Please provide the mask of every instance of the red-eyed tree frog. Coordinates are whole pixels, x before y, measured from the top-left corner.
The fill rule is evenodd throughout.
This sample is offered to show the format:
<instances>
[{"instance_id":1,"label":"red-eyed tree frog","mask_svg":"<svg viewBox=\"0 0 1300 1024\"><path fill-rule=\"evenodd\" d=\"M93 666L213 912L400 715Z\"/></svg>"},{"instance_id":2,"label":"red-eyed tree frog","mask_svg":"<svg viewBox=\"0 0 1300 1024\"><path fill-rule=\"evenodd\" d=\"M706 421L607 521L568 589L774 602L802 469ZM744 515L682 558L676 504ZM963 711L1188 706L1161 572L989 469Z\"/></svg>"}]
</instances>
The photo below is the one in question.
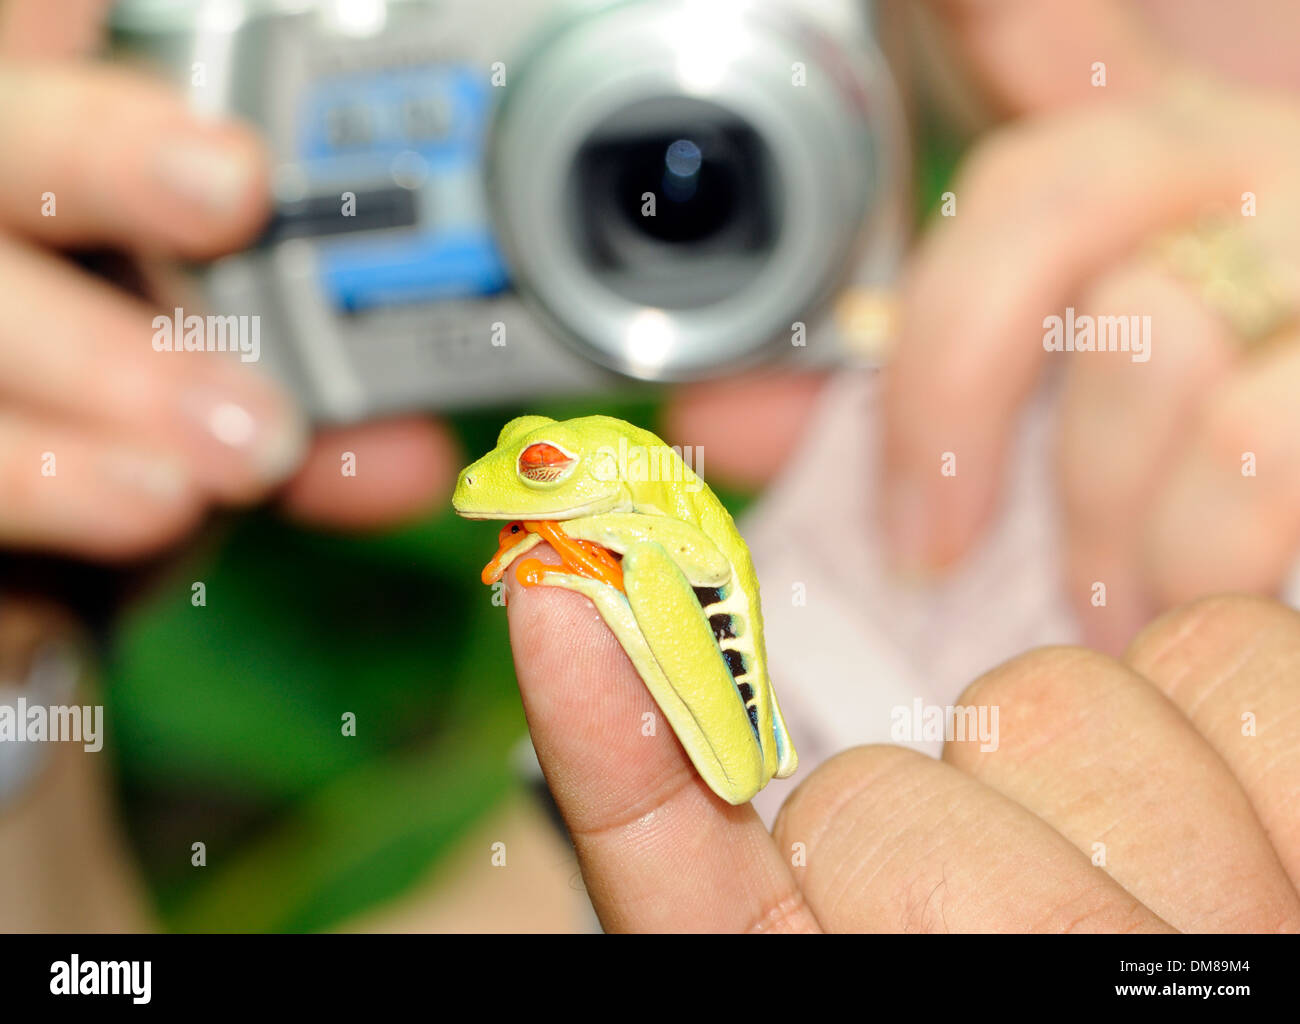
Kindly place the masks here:
<instances>
[{"instance_id":1,"label":"red-eyed tree frog","mask_svg":"<svg viewBox=\"0 0 1300 1024\"><path fill-rule=\"evenodd\" d=\"M787 777L797 769L797 756L767 674L758 584L749 553L728 511L679 454L652 433L612 417L594 416L558 421L543 416L522 416L501 430L496 448L461 472L452 498L455 511L465 518L509 521L499 534L500 548L483 572L484 583L494 583L524 554L545 540L562 556L560 567L525 558L515 569L520 583L571 589L589 598L622 646L702 778L719 797L734 805L748 801L774 777Z\"/></svg>"}]
</instances>

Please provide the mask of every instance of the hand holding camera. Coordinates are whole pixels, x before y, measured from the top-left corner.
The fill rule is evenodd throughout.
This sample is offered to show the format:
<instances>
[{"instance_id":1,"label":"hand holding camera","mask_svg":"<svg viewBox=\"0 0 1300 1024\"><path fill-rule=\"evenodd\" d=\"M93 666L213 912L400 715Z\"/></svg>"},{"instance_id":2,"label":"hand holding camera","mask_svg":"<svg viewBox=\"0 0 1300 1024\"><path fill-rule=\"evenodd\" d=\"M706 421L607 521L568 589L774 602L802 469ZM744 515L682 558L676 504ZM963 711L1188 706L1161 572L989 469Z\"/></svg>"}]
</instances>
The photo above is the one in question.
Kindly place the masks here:
<instances>
[{"instance_id":1,"label":"hand holding camera","mask_svg":"<svg viewBox=\"0 0 1300 1024\"><path fill-rule=\"evenodd\" d=\"M268 208L268 170L263 146L255 134L235 121L197 117L173 90L130 72L82 60L101 42L105 4L54 5L7 3L0 18L0 120L8 141L0 158L5 187L0 203L0 468L6 487L0 510L0 543L116 560L153 552L189 530L210 506L257 501L304 466L284 495L290 511L318 521L365 524L401 518L426 505L454 473L453 443L439 426L415 419L377 423L346 433L319 433L313 446L296 403L266 374L229 358L203 353L158 354L151 346L152 318L161 309L203 307L170 268L175 260L209 259L248 243L261 228ZM101 248L130 250L147 301L94 277L59 255ZM339 451L354 451L367 471L367 486L342 493L328 485L338 478Z\"/></svg>"}]
</instances>

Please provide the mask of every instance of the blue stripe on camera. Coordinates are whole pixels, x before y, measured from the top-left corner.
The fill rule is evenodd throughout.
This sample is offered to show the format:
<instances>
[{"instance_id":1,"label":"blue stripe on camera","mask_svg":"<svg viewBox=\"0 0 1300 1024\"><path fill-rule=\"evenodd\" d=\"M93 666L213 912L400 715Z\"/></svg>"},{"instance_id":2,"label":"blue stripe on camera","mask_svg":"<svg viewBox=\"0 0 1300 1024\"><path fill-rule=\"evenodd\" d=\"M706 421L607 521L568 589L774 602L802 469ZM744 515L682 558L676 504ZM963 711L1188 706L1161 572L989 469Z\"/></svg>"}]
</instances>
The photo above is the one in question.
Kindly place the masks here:
<instances>
[{"instance_id":1,"label":"blue stripe on camera","mask_svg":"<svg viewBox=\"0 0 1300 1024\"><path fill-rule=\"evenodd\" d=\"M353 72L319 80L300 107L298 159L312 195L353 193L357 231L316 239L322 286L340 309L354 311L385 305L499 293L508 286L508 274L492 233L483 186L483 143L491 103L490 88L481 69L466 66L440 65ZM414 223L368 229L364 205L385 189L408 189L414 196Z\"/></svg>"}]
</instances>

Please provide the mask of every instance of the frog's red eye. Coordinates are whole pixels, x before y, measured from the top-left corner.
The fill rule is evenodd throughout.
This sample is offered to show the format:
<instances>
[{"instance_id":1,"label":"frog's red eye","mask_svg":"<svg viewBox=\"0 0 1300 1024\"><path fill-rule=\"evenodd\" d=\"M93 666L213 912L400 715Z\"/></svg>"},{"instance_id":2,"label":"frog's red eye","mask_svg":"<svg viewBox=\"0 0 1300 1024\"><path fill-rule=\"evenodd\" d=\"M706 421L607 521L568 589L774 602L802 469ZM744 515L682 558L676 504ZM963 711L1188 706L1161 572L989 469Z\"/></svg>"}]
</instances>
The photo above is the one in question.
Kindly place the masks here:
<instances>
[{"instance_id":1,"label":"frog's red eye","mask_svg":"<svg viewBox=\"0 0 1300 1024\"><path fill-rule=\"evenodd\" d=\"M518 472L525 479L537 482L554 482L563 478L577 464L577 459L555 446L545 442L537 442L527 446L520 454L518 462Z\"/></svg>"}]
</instances>

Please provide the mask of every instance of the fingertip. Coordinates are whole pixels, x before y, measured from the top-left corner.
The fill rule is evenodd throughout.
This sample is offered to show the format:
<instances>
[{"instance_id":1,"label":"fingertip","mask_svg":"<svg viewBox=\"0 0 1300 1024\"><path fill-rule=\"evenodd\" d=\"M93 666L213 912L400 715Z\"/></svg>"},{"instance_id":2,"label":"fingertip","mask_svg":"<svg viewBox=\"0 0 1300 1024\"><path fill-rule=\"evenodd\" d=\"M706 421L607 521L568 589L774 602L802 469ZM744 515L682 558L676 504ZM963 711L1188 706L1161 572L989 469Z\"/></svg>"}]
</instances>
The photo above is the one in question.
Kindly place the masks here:
<instances>
[{"instance_id":1,"label":"fingertip","mask_svg":"<svg viewBox=\"0 0 1300 1024\"><path fill-rule=\"evenodd\" d=\"M876 506L887 544L887 559L892 571L901 579L912 582L925 582L954 569L967 557L996 514L1000 468L957 447L951 449L939 448L884 470Z\"/></svg>"},{"instance_id":2,"label":"fingertip","mask_svg":"<svg viewBox=\"0 0 1300 1024\"><path fill-rule=\"evenodd\" d=\"M8 222L34 237L60 245L114 245L142 254L163 254L196 260L208 259L243 246L253 239L269 214L269 160L265 145L252 127L234 120L198 115L170 83L131 68L93 65L41 65L4 70L6 103L0 107L0 129L9 143L0 153L0 176L14 186L0 197L0 210Z\"/></svg>"},{"instance_id":3,"label":"fingertip","mask_svg":"<svg viewBox=\"0 0 1300 1024\"><path fill-rule=\"evenodd\" d=\"M0 490L7 498L0 506L0 543L10 546L71 554L104 562L121 563L162 552L174 545L200 522L206 509L206 496L189 471L186 460L174 451L161 449L137 437L108 433L84 434L59 422L0 416Z\"/></svg>"},{"instance_id":4,"label":"fingertip","mask_svg":"<svg viewBox=\"0 0 1300 1024\"><path fill-rule=\"evenodd\" d=\"M594 742L607 727L598 720L615 710L608 691L615 689L625 698L631 698L639 705L649 703L643 687L620 686L621 676L631 682L636 678L627 657L591 602L578 593L552 586L523 584L517 577L518 560L507 567L504 577L511 640L519 685L533 725L548 732L557 722L589 722L596 717ZM525 555L548 565L560 565L562 559L548 544L540 544ZM584 729L577 728L566 735L581 746Z\"/></svg>"},{"instance_id":5,"label":"fingertip","mask_svg":"<svg viewBox=\"0 0 1300 1024\"><path fill-rule=\"evenodd\" d=\"M738 487L759 487L771 480L791 456L799 442L827 375L820 373L758 372L727 379L685 385L678 389L665 412L665 436L699 447L706 453L709 478Z\"/></svg>"},{"instance_id":6,"label":"fingertip","mask_svg":"<svg viewBox=\"0 0 1300 1024\"><path fill-rule=\"evenodd\" d=\"M550 586L522 586L509 568L506 577L511 639L520 689L534 745L548 783L573 838L588 889L601 920L607 930L814 930L817 926L752 806L728 806L709 790L674 737L629 658L592 603L580 594ZM551 565L560 557L544 544L527 553Z\"/></svg>"},{"instance_id":7,"label":"fingertip","mask_svg":"<svg viewBox=\"0 0 1300 1024\"><path fill-rule=\"evenodd\" d=\"M266 223L271 209L269 157L264 142L250 127L232 120L197 122L190 118L161 133L152 153L148 154L147 179L157 182L169 197L169 203L182 207L181 216L164 220L165 209L157 208L157 218L169 237L176 255L193 260L209 259L240 248L252 240Z\"/></svg>"},{"instance_id":8,"label":"fingertip","mask_svg":"<svg viewBox=\"0 0 1300 1024\"><path fill-rule=\"evenodd\" d=\"M395 525L427 513L448 495L460 456L457 443L442 423L419 417L407 417L351 426L320 429L302 466L280 495L283 506L290 516L313 525L340 528L376 528Z\"/></svg>"}]
</instances>

